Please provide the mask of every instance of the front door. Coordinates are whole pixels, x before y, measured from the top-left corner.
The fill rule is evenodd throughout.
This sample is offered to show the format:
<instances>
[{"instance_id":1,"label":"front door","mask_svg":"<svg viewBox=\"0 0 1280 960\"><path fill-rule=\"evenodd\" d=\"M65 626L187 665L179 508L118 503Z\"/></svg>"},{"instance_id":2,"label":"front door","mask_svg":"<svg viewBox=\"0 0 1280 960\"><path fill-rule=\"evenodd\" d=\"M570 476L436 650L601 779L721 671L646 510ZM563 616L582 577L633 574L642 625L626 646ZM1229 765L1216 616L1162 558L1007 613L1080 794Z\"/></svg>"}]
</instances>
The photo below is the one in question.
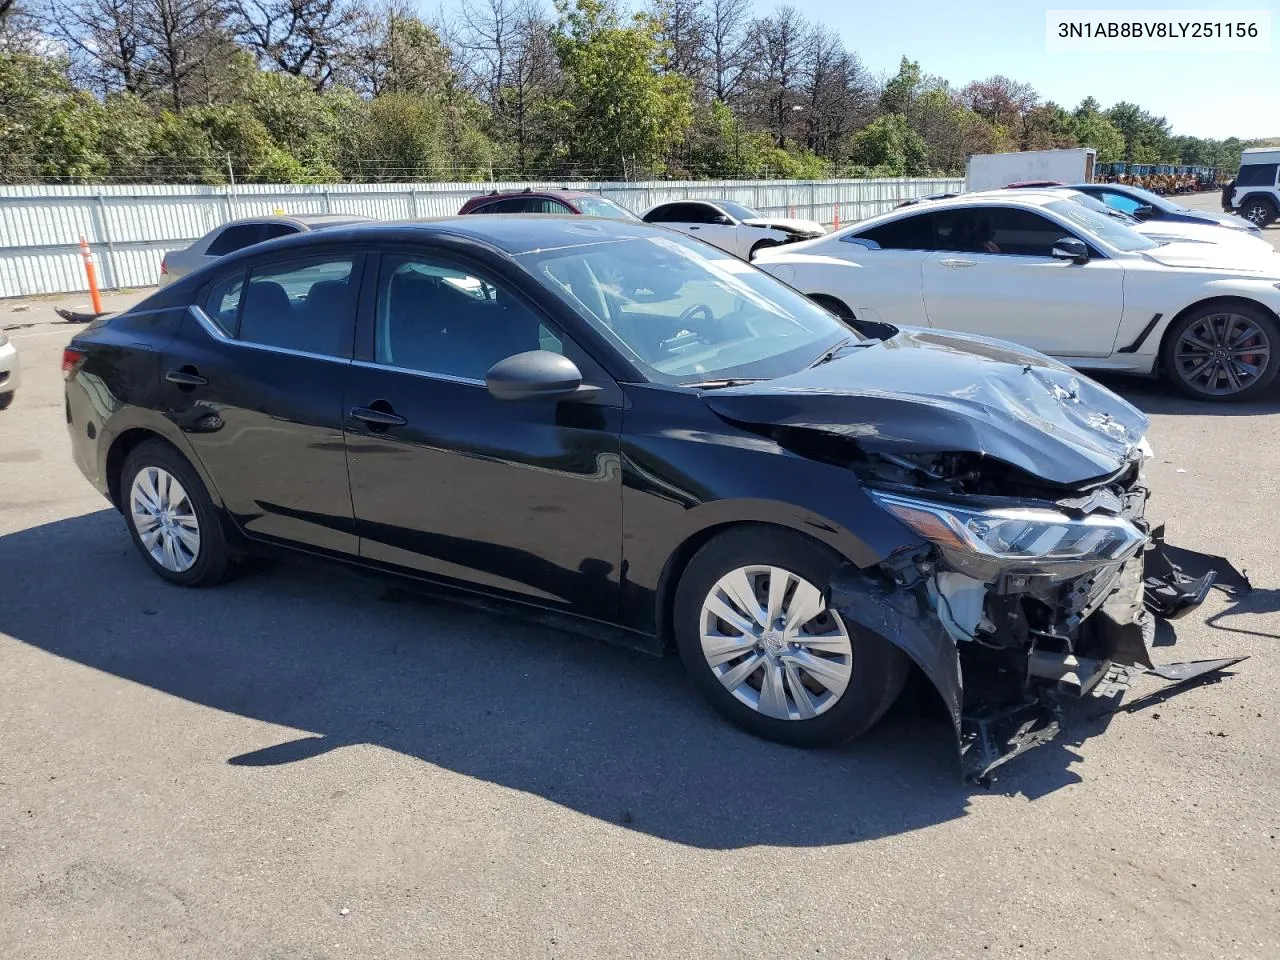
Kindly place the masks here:
<instances>
[{"instance_id":1,"label":"front door","mask_svg":"<svg viewBox=\"0 0 1280 960\"><path fill-rule=\"evenodd\" d=\"M620 396L614 383L594 401L498 401L489 394L483 378L494 362L535 348L561 351L576 361L590 384L605 376L519 294L478 271L435 255L387 252L381 258L369 343L353 368L346 393L348 463L362 556L605 619L616 616L621 558Z\"/></svg>"},{"instance_id":2,"label":"front door","mask_svg":"<svg viewBox=\"0 0 1280 960\"><path fill-rule=\"evenodd\" d=\"M1012 341L1053 356L1076 357L1108 357L1113 351L1123 307L1123 268L1117 261L1095 257L1082 266L1050 256L1054 242L1071 232L1034 211L1003 207L981 208L967 207L935 215L936 251L925 260L922 278L925 308L930 326Z\"/></svg>"},{"instance_id":3,"label":"front door","mask_svg":"<svg viewBox=\"0 0 1280 960\"><path fill-rule=\"evenodd\" d=\"M364 255L341 254L273 261L218 277L206 289L199 305L189 311L179 335L168 345L162 358L162 390L167 414L182 428L237 524L247 535L343 553L358 552L344 450L342 398L350 366L357 297Z\"/></svg>"}]
</instances>

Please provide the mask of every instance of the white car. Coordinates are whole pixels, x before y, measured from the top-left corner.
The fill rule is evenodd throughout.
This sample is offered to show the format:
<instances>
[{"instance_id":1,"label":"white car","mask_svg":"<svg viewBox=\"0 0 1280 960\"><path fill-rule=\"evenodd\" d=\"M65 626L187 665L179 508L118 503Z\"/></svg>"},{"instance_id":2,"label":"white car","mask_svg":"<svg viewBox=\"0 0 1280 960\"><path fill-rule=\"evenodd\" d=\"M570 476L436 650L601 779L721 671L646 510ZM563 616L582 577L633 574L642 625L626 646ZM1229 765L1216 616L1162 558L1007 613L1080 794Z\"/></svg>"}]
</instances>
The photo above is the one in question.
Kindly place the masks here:
<instances>
[{"instance_id":1,"label":"white car","mask_svg":"<svg viewBox=\"0 0 1280 960\"><path fill-rule=\"evenodd\" d=\"M20 367L16 349L4 332L0 330L0 410L4 410L10 406L14 398L19 382Z\"/></svg>"},{"instance_id":2,"label":"white car","mask_svg":"<svg viewBox=\"0 0 1280 960\"><path fill-rule=\"evenodd\" d=\"M1100 200L1069 187L1035 190L1012 190L1007 188L997 191L986 191L983 195L992 196L1024 195L1028 193L1053 193L1071 200L1099 213L1109 216L1145 236L1157 241L1212 243L1238 246L1254 254L1272 254L1280 256L1267 240L1263 239L1260 232L1227 229L1208 223L1159 219L1140 220L1108 206Z\"/></svg>"},{"instance_id":3,"label":"white car","mask_svg":"<svg viewBox=\"0 0 1280 960\"><path fill-rule=\"evenodd\" d=\"M745 260L751 260L762 250L790 243L824 236L827 229L817 222L799 219L767 217L741 204L726 200L682 200L658 204L647 211L642 219L649 223L665 226L702 240Z\"/></svg>"},{"instance_id":4,"label":"white car","mask_svg":"<svg viewBox=\"0 0 1280 960\"><path fill-rule=\"evenodd\" d=\"M301 214L289 216L267 216L237 220L222 224L185 248L168 252L162 258L158 285L162 287L228 254L257 243L297 233L369 222L371 218L352 215L322 214Z\"/></svg>"},{"instance_id":5,"label":"white car","mask_svg":"<svg viewBox=\"0 0 1280 960\"><path fill-rule=\"evenodd\" d=\"M1078 368L1166 376L1181 390L1196 398L1216 400L1251 398L1268 388L1280 363L1280 257L1223 244L1154 241L1111 218L1054 193L972 194L899 209L824 238L761 252L756 264L844 317L899 326L943 328L1021 343Z\"/></svg>"}]
</instances>

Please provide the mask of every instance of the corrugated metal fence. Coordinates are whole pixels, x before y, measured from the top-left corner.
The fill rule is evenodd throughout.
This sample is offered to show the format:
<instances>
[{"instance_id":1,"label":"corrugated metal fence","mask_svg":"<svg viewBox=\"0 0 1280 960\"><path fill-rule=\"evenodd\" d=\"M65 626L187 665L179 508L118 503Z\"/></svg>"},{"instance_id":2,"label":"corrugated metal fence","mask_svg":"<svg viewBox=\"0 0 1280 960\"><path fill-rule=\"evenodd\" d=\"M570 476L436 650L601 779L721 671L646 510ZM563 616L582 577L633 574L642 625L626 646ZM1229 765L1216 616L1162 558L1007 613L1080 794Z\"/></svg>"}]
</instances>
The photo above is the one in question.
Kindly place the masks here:
<instances>
[{"instance_id":1,"label":"corrugated metal fence","mask_svg":"<svg viewBox=\"0 0 1280 960\"><path fill-rule=\"evenodd\" d=\"M87 288L77 245L81 236L88 240L98 265L99 283L106 289L152 285L156 280L163 254L182 247L229 219L278 213L344 213L392 220L454 215L466 198L491 190L570 186L600 194L638 212L666 200L715 197L736 200L769 215L813 219L830 226L837 216L843 224L886 211L905 198L963 189L962 179L880 179L816 181L689 181L557 183L440 183L212 186L144 185L80 186L0 186L0 298L81 291Z\"/></svg>"}]
</instances>

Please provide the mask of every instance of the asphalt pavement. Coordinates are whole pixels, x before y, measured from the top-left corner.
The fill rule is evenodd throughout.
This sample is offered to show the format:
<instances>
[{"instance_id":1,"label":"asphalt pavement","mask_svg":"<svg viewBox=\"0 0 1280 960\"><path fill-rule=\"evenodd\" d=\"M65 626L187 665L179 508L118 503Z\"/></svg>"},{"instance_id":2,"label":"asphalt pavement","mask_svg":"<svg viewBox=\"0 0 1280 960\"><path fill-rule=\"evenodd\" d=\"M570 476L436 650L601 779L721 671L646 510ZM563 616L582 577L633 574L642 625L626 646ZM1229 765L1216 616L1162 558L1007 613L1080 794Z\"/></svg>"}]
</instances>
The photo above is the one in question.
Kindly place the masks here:
<instances>
[{"instance_id":1,"label":"asphalt pavement","mask_svg":"<svg viewBox=\"0 0 1280 960\"><path fill-rule=\"evenodd\" d=\"M808 753L758 741L725 725L698 698L676 665L579 637L409 594L335 568L260 562L220 589L191 591L162 584L135 554L122 521L72 466L63 412L59 351L77 330L52 314L53 301L0 302L0 323L22 352L24 387L0 420L0 954L7 958L223 958L562 957L1141 958L1280 958L1279 561L1280 397L1249 405L1197 405L1143 380L1106 381L1152 415L1154 515L1168 520L1170 541L1227 557L1254 582L1248 595L1215 594L1156 649L1161 662L1248 654L1227 677L1160 702L1138 700L1157 686L1140 680L1124 712L1079 717L1060 741L1018 759L990 790L960 784L947 727L904 702L870 738L834 752ZM1214 210L1216 193L1194 200Z\"/></svg>"}]
</instances>

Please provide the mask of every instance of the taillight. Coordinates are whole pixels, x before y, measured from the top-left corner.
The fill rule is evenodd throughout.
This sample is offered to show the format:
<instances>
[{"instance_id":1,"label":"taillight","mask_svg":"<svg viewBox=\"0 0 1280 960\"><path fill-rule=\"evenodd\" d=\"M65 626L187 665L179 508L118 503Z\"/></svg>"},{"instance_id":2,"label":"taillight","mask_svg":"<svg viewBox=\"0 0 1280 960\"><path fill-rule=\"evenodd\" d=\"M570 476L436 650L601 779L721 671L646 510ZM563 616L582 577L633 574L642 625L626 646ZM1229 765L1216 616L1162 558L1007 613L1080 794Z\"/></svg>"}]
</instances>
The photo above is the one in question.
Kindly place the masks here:
<instances>
[{"instance_id":1,"label":"taillight","mask_svg":"<svg viewBox=\"0 0 1280 960\"><path fill-rule=\"evenodd\" d=\"M70 380L85 357L85 351L68 346L64 348L61 367L64 379Z\"/></svg>"},{"instance_id":2,"label":"taillight","mask_svg":"<svg viewBox=\"0 0 1280 960\"><path fill-rule=\"evenodd\" d=\"M167 255L162 258L160 267L160 271L161 275L167 275L169 271L167 263Z\"/></svg>"}]
</instances>

